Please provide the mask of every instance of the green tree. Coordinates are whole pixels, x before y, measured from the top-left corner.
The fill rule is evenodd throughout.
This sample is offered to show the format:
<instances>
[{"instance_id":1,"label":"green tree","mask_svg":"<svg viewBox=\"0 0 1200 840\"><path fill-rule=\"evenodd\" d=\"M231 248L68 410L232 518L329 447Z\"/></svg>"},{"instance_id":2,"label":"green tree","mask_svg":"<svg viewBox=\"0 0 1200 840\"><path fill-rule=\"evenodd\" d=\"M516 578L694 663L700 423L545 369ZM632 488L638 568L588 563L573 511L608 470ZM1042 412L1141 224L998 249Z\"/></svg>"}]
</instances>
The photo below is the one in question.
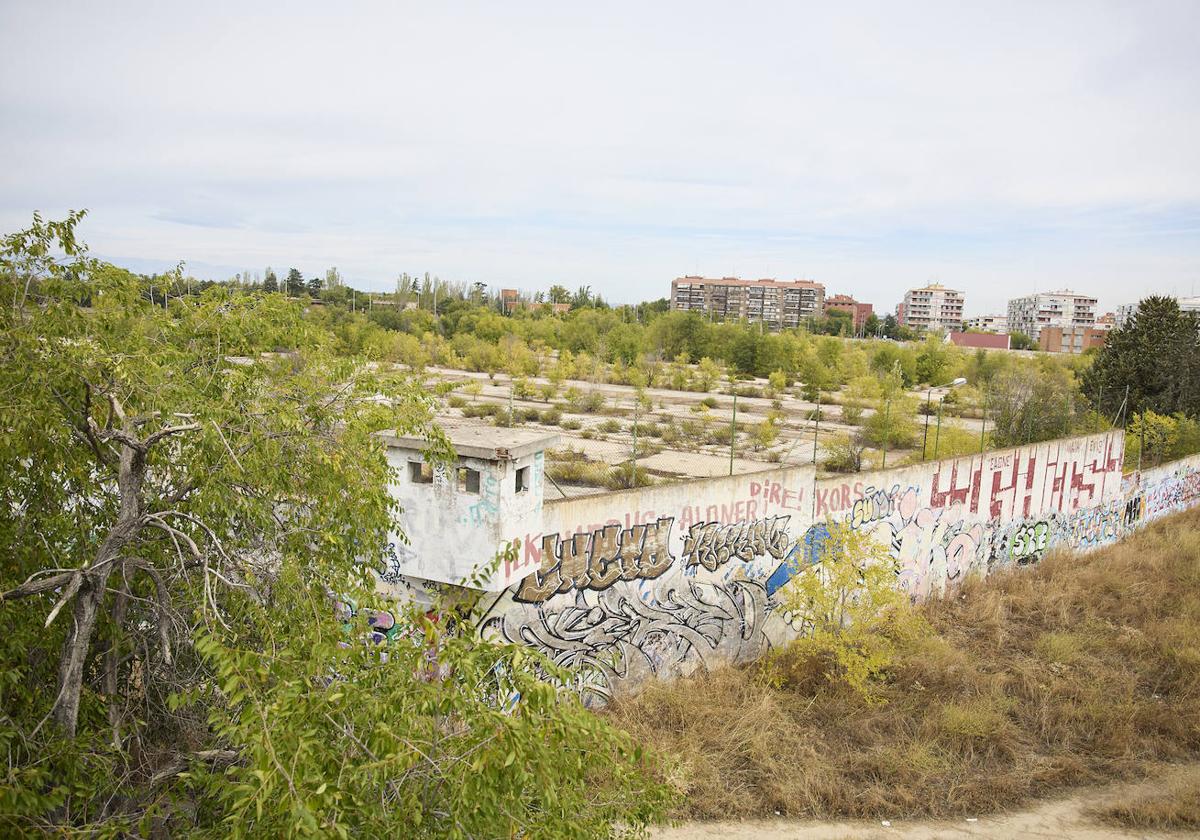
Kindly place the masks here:
<instances>
[{"instance_id":1,"label":"green tree","mask_svg":"<svg viewBox=\"0 0 1200 840\"><path fill-rule=\"evenodd\" d=\"M279 286L277 277L272 268L268 266L265 272L265 276L262 287L264 292L271 293L279 292Z\"/></svg>"},{"instance_id":2,"label":"green tree","mask_svg":"<svg viewBox=\"0 0 1200 840\"><path fill-rule=\"evenodd\" d=\"M1037 349L1037 344L1029 336L1022 332L1017 331L1010 334L1010 349L1015 350L1028 350Z\"/></svg>"},{"instance_id":3,"label":"green tree","mask_svg":"<svg viewBox=\"0 0 1200 840\"><path fill-rule=\"evenodd\" d=\"M414 382L326 352L333 339L305 320L300 306L277 296L246 296L220 286L158 307L147 301L139 277L92 259L74 239L75 215L60 223L42 221L0 242L0 535L0 634L0 689L7 777L0 789L0 822L9 834L201 834L229 836L604 836L618 823L636 828L662 812L662 789L646 781L637 748L553 685L566 677L529 649L481 642L453 604L439 603L440 622L401 613L395 637L384 650L359 644L368 616L362 611L343 629L332 598L364 605L375 599L373 569L395 527L396 507L386 489L393 476L376 431L390 429L426 437L430 459L444 463L454 454L429 419L433 402Z\"/></svg>"},{"instance_id":4,"label":"green tree","mask_svg":"<svg viewBox=\"0 0 1200 840\"><path fill-rule=\"evenodd\" d=\"M700 359L696 369L695 376L698 389L705 393L710 392L722 377L723 373L721 366L707 356Z\"/></svg>"},{"instance_id":5,"label":"green tree","mask_svg":"<svg viewBox=\"0 0 1200 840\"><path fill-rule=\"evenodd\" d=\"M306 281L306 289L309 295L314 298L320 297L323 283L322 279L319 275L315 275Z\"/></svg>"},{"instance_id":6,"label":"green tree","mask_svg":"<svg viewBox=\"0 0 1200 840\"><path fill-rule=\"evenodd\" d=\"M1069 371L1048 359L1035 366L1026 365L1010 367L996 376L985 391L992 441L996 447L1016 446L1071 434L1080 407L1073 378Z\"/></svg>"},{"instance_id":7,"label":"green tree","mask_svg":"<svg viewBox=\"0 0 1200 840\"><path fill-rule=\"evenodd\" d=\"M299 297L305 290L305 282L303 276L299 270L295 268L290 268L286 277L285 286L286 294L291 297Z\"/></svg>"},{"instance_id":8,"label":"green tree","mask_svg":"<svg viewBox=\"0 0 1200 840\"><path fill-rule=\"evenodd\" d=\"M1152 296L1142 300L1136 312L1124 326L1109 333L1103 347L1083 377L1083 392L1112 419L1121 410L1128 388L1128 403L1124 405L1125 416L1130 417L1145 410L1164 415L1180 412L1189 417L1200 418L1200 325L1195 314L1180 311L1177 300L1168 297Z\"/></svg>"},{"instance_id":9,"label":"green tree","mask_svg":"<svg viewBox=\"0 0 1200 840\"><path fill-rule=\"evenodd\" d=\"M555 284L550 287L548 291L548 298L551 303L566 303L570 302L570 293L568 289L561 285Z\"/></svg>"}]
</instances>

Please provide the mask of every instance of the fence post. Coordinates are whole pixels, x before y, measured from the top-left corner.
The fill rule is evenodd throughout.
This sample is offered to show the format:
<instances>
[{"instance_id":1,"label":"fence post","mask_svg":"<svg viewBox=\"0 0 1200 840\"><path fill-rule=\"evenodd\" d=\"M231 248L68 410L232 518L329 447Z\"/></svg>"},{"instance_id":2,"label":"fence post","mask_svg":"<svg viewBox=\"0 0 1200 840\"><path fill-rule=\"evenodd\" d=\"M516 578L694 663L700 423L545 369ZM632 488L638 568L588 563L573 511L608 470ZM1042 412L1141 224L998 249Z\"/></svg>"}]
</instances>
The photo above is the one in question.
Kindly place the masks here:
<instances>
[{"instance_id":1,"label":"fence post","mask_svg":"<svg viewBox=\"0 0 1200 840\"><path fill-rule=\"evenodd\" d=\"M940 428L942 420L942 403L939 402L936 431L935 434L935 445L934 460L938 460L938 455L940 440Z\"/></svg>"},{"instance_id":2,"label":"fence post","mask_svg":"<svg viewBox=\"0 0 1200 840\"><path fill-rule=\"evenodd\" d=\"M886 460L888 439L890 434L890 396L885 405L885 422L883 438L882 458L881 469L886 469Z\"/></svg>"},{"instance_id":3,"label":"fence post","mask_svg":"<svg viewBox=\"0 0 1200 840\"><path fill-rule=\"evenodd\" d=\"M819 427L821 412L821 393L818 387L817 394L815 419L814 434L814 447L812 463L815 465L817 462L817 456L819 432Z\"/></svg>"},{"instance_id":4,"label":"fence post","mask_svg":"<svg viewBox=\"0 0 1200 840\"><path fill-rule=\"evenodd\" d=\"M638 424L640 405L640 399L635 390L634 421L632 431L632 457L631 461L632 469L632 474L631 487L637 487L637 463L638 453L637 449L638 431Z\"/></svg>"},{"instance_id":5,"label":"fence post","mask_svg":"<svg viewBox=\"0 0 1200 840\"><path fill-rule=\"evenodd\" d=\"M984 396L981 431L980 438L980 454L982 455L984 451L987 413L987 394L985 390Z\"/></svg>"},{"instance_id":6,"label":"fence post","mask_svg":"<svg viewBox=\"0 0 1200 840\"><path fill-rule=\"evenodd\" d=\"M729 476L733 475L734 456L735 452L736 430L737 397L736 386L733 387L733 402L731 424L730 458L729 459Z\"/></svg>"}]
</instances>

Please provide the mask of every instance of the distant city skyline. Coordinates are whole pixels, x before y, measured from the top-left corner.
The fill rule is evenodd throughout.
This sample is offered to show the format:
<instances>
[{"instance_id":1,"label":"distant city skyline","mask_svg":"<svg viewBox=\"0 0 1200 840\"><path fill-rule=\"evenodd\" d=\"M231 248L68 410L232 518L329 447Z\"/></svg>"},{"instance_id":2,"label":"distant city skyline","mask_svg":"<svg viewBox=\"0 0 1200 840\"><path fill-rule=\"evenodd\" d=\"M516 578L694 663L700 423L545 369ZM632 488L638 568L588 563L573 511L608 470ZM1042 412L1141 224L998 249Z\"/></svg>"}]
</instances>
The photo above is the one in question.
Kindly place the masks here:
<instances>
[{"instance_id":1,"label":"distant city skyline","mask_svg":"<svg viewBox=\"0 0 1200 840\"><path fill-rule=\"evenodd\" d=\"M35 209L50 217L88 207L80 233L96 255L136 270L163 270L183 259L198 278L297 266L308 277L335 265L359 289L391 290L402 271L525 290L588 285L615 304L667 297L672 279L685 275L816 280L828 289L893 313L906 290L936 283L964 292L967 316L1005 313L1008 299L1065 288L1095 296L1103 313L1151 294L1200 295L1200 55L1194 47L1200 4L1192 2L1107 3L863 4L848 10L815 3L512 4L137 4L119 0L100 6L78 2L0 5L0 234L25 227Z\"/></svg>"}]
</instances>

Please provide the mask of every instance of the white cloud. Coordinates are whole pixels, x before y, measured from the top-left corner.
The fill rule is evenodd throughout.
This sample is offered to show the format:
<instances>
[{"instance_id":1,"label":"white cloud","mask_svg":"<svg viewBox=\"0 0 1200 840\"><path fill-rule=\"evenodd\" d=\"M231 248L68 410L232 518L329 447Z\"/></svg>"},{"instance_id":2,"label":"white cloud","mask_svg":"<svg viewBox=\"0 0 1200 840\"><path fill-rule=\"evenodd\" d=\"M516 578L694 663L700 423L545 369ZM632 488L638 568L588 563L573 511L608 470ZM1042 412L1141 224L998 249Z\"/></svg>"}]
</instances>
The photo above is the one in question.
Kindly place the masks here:
<instances>
[{"instance_id":1,"label":"white cloud","mask_svg":"<svg viewBox=\"0 0 1200 840\"><path fill-rule=\"evenodd\" d=\"M510 4L115 4L6 4L0 19L0 227L23 225L33 209L91 208L86 235L98 253L223 265L296 265L311 274L332 263L381 288L399 271L423 270L500 285L590 284L618 301L665 293L670 279L683 271L812 277L888 308L908 285L936 278L967 291L969 310L997 309L1011 289L1071 285L1097 292L1107 306L1150 288L1186 290L1200 275L1199 57L1193 46L1200 10L1195 3L857 4L847 10L816 3Z\"/></svg>"}]
</instances>

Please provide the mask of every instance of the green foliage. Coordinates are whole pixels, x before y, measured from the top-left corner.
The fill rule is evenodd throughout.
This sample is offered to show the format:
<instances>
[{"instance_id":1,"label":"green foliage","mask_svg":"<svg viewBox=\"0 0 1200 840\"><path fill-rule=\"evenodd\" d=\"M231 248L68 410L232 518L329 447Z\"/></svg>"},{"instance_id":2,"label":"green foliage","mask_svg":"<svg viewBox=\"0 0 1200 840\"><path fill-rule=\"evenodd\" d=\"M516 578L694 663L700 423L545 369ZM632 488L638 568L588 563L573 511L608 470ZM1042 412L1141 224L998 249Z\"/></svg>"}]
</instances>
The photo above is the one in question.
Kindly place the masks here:
<instances>
[{"instance_id":1,"label":"green foliage","mask_svg":"<svg viewBox=\"0 0 1200 840\"><path fill-rule=\"evenodd\" d=\"M0 485L0 546L3 550L0 668L0 739L7 758L0 788L0 825L6 834L187 835L606 836L661 813L662 790L645 782L638 750L553 686L564 677L529 651L482 642L444 606L437 624L408 615L394 649L365 646L342 630L330 595L371 603L374 559L384 551L398 511L386 488L393 477L376 431L393 430L425 437L431 461L453 458L448 442L429 421L435 401L415 380L340 354L344 339L281 295L256 295L221 286L159 303L142 279L88 257L74 238L75 216L7 236L0 247ZM370 336L382 327L346 317Z\"/></svg>"},{"instance_id":2,"label":"green foliage","mask_svg":"<svg viewBox=\"0 0 1200 840\"><path fill-rule=\"evenodd\" d=\"M832 472L845 473L853 473L861 471L863 462L863 454L865 447L865 442L861 431L850 434L836 435L827 445L827 454L823 464L824 468Z\"/></svg>"},{"instance_id":3,"label":"green foliage","mask_svg":"<svg viewBox=\"0 0 1200 840\"><path fill-rule=\"evenodd\" d=\"M1083 392L1111 418L1115 418L1124 404L1124 416L1130 418L1146 409L1167 416L1178 412L1195 419L1200 419L1200 324L1195 313L1180 312L1177 300L1168 297L1152 296L1141 301L1136 312L1124 326L1109 333L1104 346L1083 376ZM1128 403L1124 399L1128 389Z\"/></svg>"},{"instance_id":4,"label":"green foliage","mask_svg":"<svg viewBox=\"0 0 1200 840\"><path fill-rule=\"evenodd\" d=\"M1049 360L1039 360L1038 364L1008 368L993 379L986 391L987 412L993 440L997 447L1015 446L1069 435L1080 419L1082 403L1076 399L1077 392L1071 371Z\"/></svg>"},{"instance_id":5,"label":"green foliage","mask_svg":"<svg viewBox=\"0 0 1200 840\"><path fill-rule=\"evenodd\" d=\"M782 592L782 603L802 636L791 644L800 651L830 663L829 677L842 680L870 702L882 702L876 685L894 662L900 644L909 643L930 631L925 623L911 607L907 595L896 586L896 568L887 546L875 541L869 533L852 529L848 523L827 521L828 535L821 547L818 563L794 577Z\"/></svg>"},{"instance_id":6,"label":"green foliage","mask_svg":"<svg viewBox=\"0 0 1200 840\"><path fill-rule=\"evenodd\" d=\"M202 635L196 644L216 677L209 696L196 698L209 708L209 724L223 742L242 745L243 762L220 775L195 766L187 784L210 795L218 822L212 829L223 836L393 836L417 838L536 837L585 838L615 836L621 824L632 834L649 820L660 818L667 800L664 788L646 780L640 748L554 686L570 677L524 646L479 643L464 616L469 605L439 604L425 616L413 611L401 618L408 632L381 646L362 642L369 629L362 615L351 625L350 639L333 618L328 601L298 563L284 570L275 603L246 617L265 630L256 645L221 635ZM282 611L294 618L286 625L275 620Z\"/></svg>"},{"instance_id":7,"label":"green foliage","mask_svg":"<svg viewBox=\"0 0 1200 840\"><path fill-rule=\"evenodd\" d=\"M980 449L980 436L978 432L963 428L952 424L943 419L939 430L936 419L931 417L924 450L926 460L949 458L979 453Z\"/></svg>"},{"instance_id":8,"label":"green foliage","mask_svg":"<svg viewBox=\"0 0 1200 840\"><path fill-rule=\"evenodd\" d=\"M892 398L883 397L875 404L873 413L864 421L863 429L867 442L876 447L886 446L890 449L911 447L918 439L918 427L915 420L915 412L919 401L909 397L897 396Z\"/></svg>"},{"instance_id":9,"label":"green foliage","mask_svg":"<svg viewBox=\"0 0 1200 840\"><path fill-rule=\"evenodd\" d=\"M1200 423L1180 413L1173 416L1160 415L1150 411L1145 411L1133 417L1126 427L1125 450L1126 465L1134 468L1139 462L1144 466L1157 465L1166 460L1174 460L1200 451Z\"/></svg>"},{"instance_id":10,"label":"green foliage","mask_svg":"<svg viewBox=\"0 0 1200 840\"><path fill-rule=\"evenodd\" d=\"M1010 349L1015 350L1030 350L1037 349L1036 343L1026 334L1018 331L1010 334Z\"/></svg>"}]
</instances>

